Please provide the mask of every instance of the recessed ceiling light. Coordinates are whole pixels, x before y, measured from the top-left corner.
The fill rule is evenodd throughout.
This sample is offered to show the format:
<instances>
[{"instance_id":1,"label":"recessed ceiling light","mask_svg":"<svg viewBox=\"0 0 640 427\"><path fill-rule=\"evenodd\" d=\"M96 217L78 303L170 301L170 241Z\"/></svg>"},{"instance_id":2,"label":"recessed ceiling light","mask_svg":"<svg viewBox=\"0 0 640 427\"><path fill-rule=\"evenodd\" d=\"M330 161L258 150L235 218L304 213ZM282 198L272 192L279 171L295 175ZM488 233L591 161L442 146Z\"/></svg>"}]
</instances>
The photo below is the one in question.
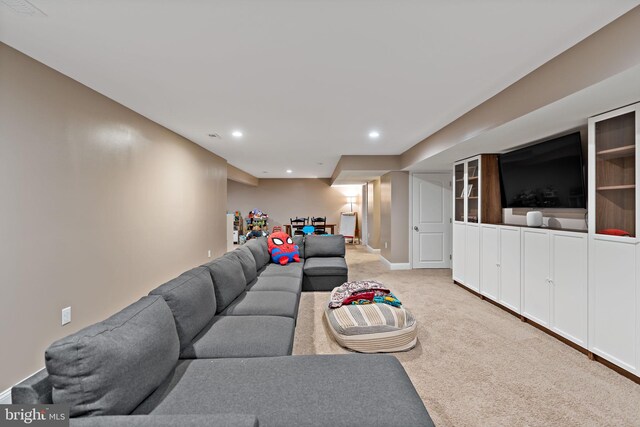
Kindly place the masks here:
<instances>
[{"instance_id":1,"label":"recessed ceiling light","mask_svg":"<svg viewBox=\"0 0 640 427\"><path fill-rule=\"evenodd\" d=\"M207 135L212 138L217 138L221 139L220 135L216 133L211 133Z\"/></svg>"},{"instance_id":2,"label":"recessed ceiling light","mask_svg":"<svg viewBox=\"0 0 640 427\"><path fill-rule=\"evenodd\" d=\"M293 171L291 169L287 169L286 172L286 173L291 174Z\"/></svg>"},{"instance_id":3,"label":"recessed ceiling light","mask_svg":"<svg viewBox=\"0 0 640 427\"><path fill-rule=\"evenodd\" d=\"M319 162L316 164L320 165L323 165L323 162Z\"/></svg>"},{"instance_id":4,"label":"recessed ceiling light","mask_svg":"<svg viewBox=\"0 0 640 427\"><path fill-rule=\"evenodd\" d=\"M269 172L267 171L262 171L263 174L267 174Z\"/></svg>"},{"instance_id":5,"label":"recessed ceiling light","mask_svg":"<svg viewBox=\"0 0 640 427\"><path fill-rule=\"evenodd\" d=\"M374 139L379 137L380 135L380 133L376 131L372 131L369 133L369 137L371 138L375 138Z\"/></svg>"},{"instance_id":6,"label":"recessed ceiling light","mask_svg":"<svg viewBox=\"0 0 640 427\"><path fill-rule=\"evenodd\" d=\"M242 135L244 134L240 131L234 131L232 132L232 136L233 136L237 138L244 136Z\"/></svg>"}]
</instances>

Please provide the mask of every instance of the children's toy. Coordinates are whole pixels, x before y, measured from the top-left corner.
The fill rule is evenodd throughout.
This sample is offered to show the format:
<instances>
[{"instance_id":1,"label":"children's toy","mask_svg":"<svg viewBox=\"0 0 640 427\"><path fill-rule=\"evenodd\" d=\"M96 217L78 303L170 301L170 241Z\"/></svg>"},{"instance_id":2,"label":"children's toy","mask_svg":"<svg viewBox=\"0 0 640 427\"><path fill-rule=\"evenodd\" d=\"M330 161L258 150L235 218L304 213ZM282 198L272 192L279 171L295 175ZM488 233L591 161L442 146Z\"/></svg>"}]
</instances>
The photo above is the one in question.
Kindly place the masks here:
<instances>
[{"instance_id":1,"label":"children's toy","mask_svg":"<svg viewBox=\"0 0 640 427\"><path fill-rule=\"evenodd\" d=\"M293 243L293 241L289 235L283 232L277 232L270 235L267 240L269 252L273 261L281 265L285 265L291 262L300 262L299 251L299 247Z\"/></svg>"},{"instance_id":2,"label":"children's toy","mask_svg":"<svg viewBox=\"0 0 640 427\"><path fill-rule=\"evenodd\" d=\"M258 209L253 209L255 210L250 211L246 220L247 227L250 231L254 226L262 227L261 228L266 226L268 222L268 214Z\"/></svg>"}]
</instances>

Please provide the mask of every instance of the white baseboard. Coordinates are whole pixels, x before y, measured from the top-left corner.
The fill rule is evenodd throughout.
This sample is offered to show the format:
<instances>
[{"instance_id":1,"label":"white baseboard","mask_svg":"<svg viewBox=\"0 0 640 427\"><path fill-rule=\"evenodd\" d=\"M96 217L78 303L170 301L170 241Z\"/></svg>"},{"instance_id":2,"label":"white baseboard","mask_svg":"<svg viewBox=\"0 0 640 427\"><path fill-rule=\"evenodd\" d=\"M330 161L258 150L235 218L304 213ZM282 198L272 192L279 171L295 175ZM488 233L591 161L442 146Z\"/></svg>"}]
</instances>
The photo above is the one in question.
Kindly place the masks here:
<instances>
[{"instance_id":1,"label":"white baseboard","mask_svg":"<svg viewBox=\"0 0 640 427\"><path fill-rule=\"evenodd\" d=\"M409 270L412 268L411 267L410 263L392 263L385 258L384 256L380 255L380 258L383 263L386 266L391 270Z\"/></svg>"},{"instance_id":2,"label":"white baseboard","mask_svg":"<svg viewBox=\"0 0 640 427\"><path fill-rule=\"evenodd\" d=\"M373 253L380 253L380 249L375 249L371 247L368 245L366 245L366 248L368 252Z\"/></svg>"},{"instance_id":3,"label":"white baseboard","mask_svg":"<svg viewBox=\"0 0 640 427\"><path fill-rule=\"evenodd\" d=\"M0 393L0 404L11 404L11 388Z\"/></svg>"},{"instance_id":4,"label":"white baseboard","mask_svg":"<svg viewBox=\"0 0 640 427\"><path fill-rule=\"evenodd\" d=\"M11 388L8 389L2 392L0 392L0 404L10 404L12 403L11 396ZM44 369L44 367L19 381L15 384L19 384L27 379L31 377L39 372Z\"/></svg>"}]
</instances>

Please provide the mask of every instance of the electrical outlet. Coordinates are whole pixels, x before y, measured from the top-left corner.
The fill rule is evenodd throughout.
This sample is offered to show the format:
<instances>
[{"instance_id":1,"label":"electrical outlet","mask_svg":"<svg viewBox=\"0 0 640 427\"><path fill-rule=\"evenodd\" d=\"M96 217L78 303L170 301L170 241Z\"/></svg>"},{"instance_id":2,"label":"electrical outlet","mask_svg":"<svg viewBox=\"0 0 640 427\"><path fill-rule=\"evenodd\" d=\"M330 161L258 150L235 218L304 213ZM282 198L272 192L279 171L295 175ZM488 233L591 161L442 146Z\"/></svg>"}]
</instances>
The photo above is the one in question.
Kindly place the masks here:
<instances>
[{"instance_id":1,"label":"electrical outlet","mask_svg":"<svg viewBox=\"0 0 640 427\"><path fill-rule=\"evenodd\" d=\"M71 322L71 307L67 307L63 309L62 310L61 323L63 326Z\"/></svg>"},{"instance_id":2,"label":"electrical outlet","mask_svg":"<svg viewBox=\"0 0 640 427\"><path fill-rule=\"evenodd\" d=\"M208 250L208 258L211 258L211 250Z\"/></svg>"},{"instance_id":3,"label":"electrical outlet","mask_svg":"<svg viewBox=\"0 0 640 427\"><path fill-rule=\"evenodd\" d=\"M385 242L385 249L389 248L388 247L388 242Z\"/></svg>"}]
</instances>

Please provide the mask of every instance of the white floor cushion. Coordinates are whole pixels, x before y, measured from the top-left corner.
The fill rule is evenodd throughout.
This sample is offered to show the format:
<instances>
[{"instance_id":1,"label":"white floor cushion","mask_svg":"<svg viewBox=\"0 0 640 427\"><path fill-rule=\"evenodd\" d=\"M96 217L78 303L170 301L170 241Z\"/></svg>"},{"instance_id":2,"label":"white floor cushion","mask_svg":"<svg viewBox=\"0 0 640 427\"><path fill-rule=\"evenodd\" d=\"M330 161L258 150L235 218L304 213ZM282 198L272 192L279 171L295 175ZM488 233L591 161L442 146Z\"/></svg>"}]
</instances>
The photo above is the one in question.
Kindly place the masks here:
<instances>
[{"instance_id":1,"label":"white floor cushion","mask_svg":"<svg viewBox=\"0 0 640 427\"><path fill-rule=\"evenodd\" d=\"M417 344L417 322L411 313L402 307L398 308L387 304L376 304L348 305L334 309L326 308L324 313L330 331L338 343L342 346L355 351L365 353L373 353L407 351Z\"/></svg>"}]
</instances>

